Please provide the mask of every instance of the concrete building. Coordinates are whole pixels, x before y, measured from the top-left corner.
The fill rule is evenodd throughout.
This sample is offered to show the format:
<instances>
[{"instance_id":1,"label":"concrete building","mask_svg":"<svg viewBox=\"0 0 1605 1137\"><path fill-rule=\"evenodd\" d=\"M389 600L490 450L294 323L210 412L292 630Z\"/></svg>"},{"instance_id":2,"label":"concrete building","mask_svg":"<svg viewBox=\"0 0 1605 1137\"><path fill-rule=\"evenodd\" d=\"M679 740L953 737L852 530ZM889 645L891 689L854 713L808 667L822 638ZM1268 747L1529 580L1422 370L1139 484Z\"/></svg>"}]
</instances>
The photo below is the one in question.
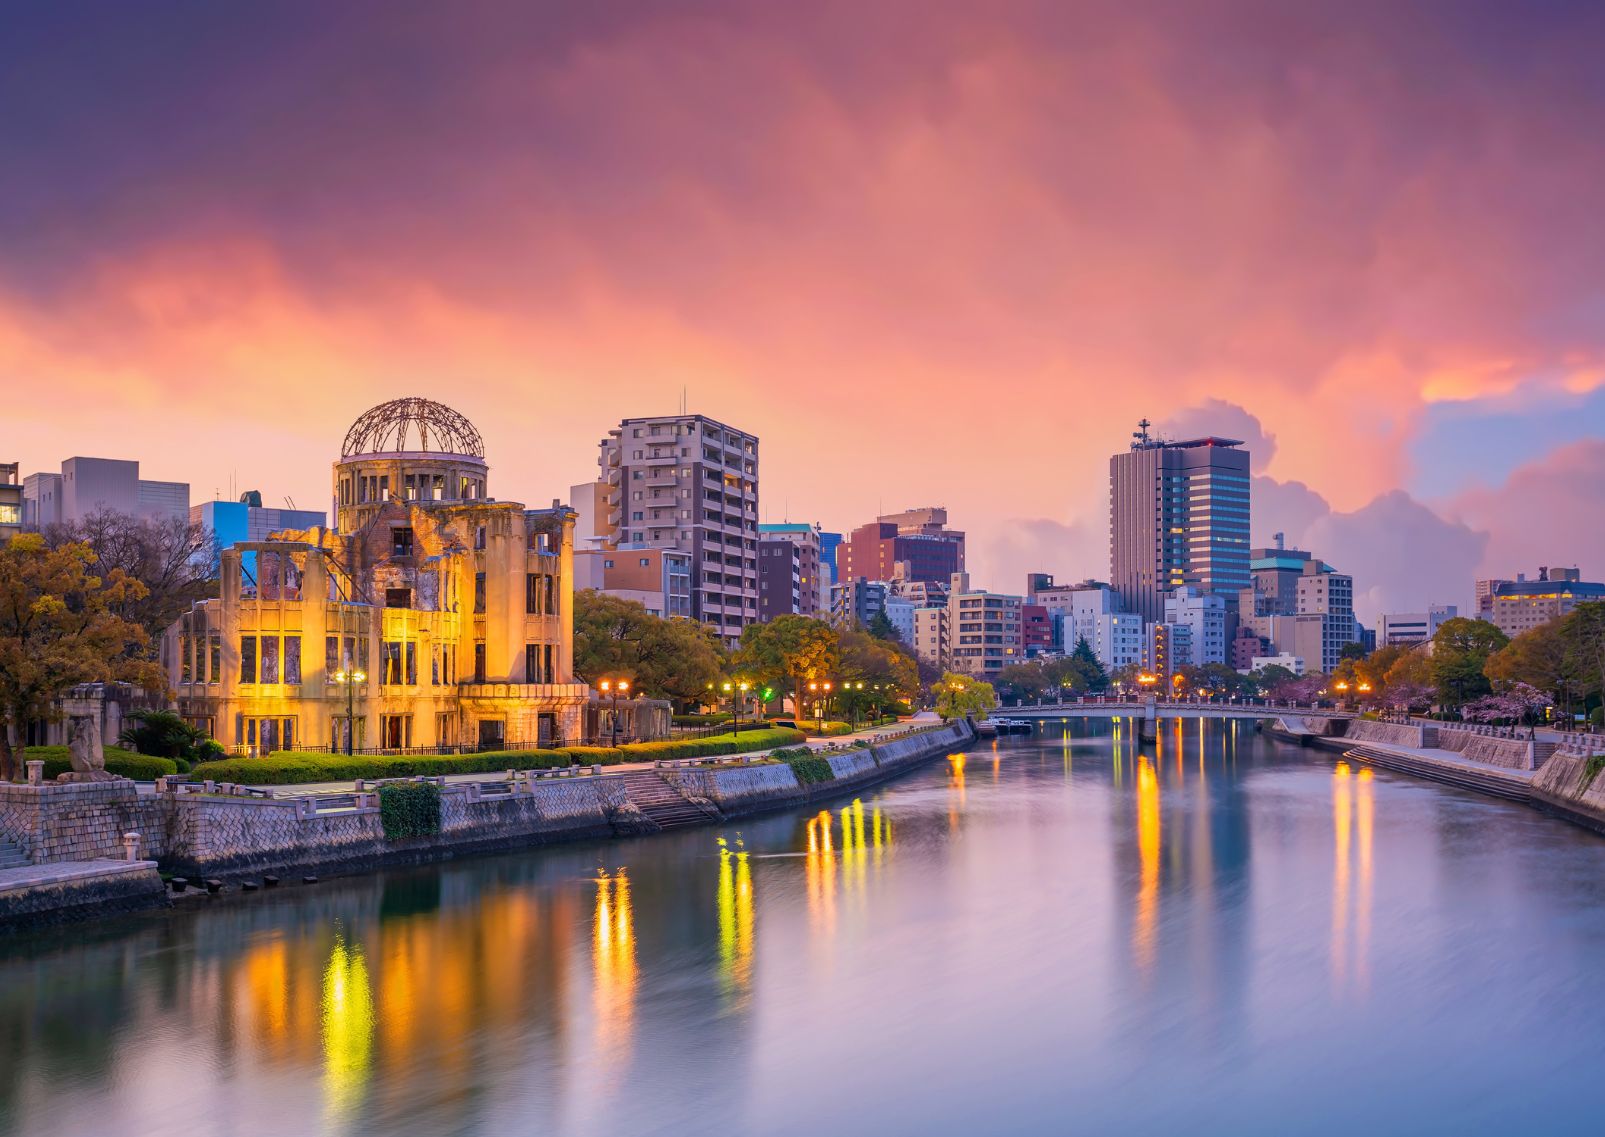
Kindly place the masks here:
<instances>
[{"instance_id":1,"label":"concrete building","mask_svg":"<svg viewBox=\"0 0 1605 1137\"><path fill-rule=\"evenodd\" d=\"M1085 639L1104 668L1110 672L1127 665L1141 663L1144 649L1144 624L1139 616L1122 611L1118 598L1110 587L1097 582L1086 582L1085 586L1069 586L1074 590L1064 594L1040 591L1035 595L1049 603L1045 605L1056 628L1058 649L1067 655L1075 650L1078 640Z\"/></svg>"},{"instance_id":2,"label":"concrete building","mask_svg":"<svg viewBox=\"0 0 1605 1137\"><path fill-rule=\"evenodd\" d=\"M0 543L4 543L21 531L23 518L23 486L19 480L19 464L14 463L0 463Z\"/></svg>"},{"instance_id":3,"label":"concrete building","mask_svg":"<svg viewBox=\"0 0 1605 1137\"><path fill-rule=\"evenodd\" d=\"M1539 567L1537 580L1529 580L1521 573L1514 581L1478 581L1479 618L1488 620L1512 637L1569 614L1580 603L1605 600L1605 584L1582 581L1578 568ZM1484 584L1489 586L1485 597L1483 593Z\"/></svg>"},{"instance_id":4,"label":"concrete building","mask_svg":"<svg viewBox=\"0 0 1605 1137\"><path fill-rule=\"evenodd\" d=\"M1027 658L1054 654L1057 650L1054 621L1045 605L1023 604L1021 610L1022 647Z\"/></svg>"},{"instance_id":5,"label":"concrete building","mask_svg":"<svg viewBox=\"0 0 1605 1137\"><path fill-rule=\"evenodd\" d=\"M917 608L914 614L914 635L912 647L916 659L932 667L945 668L949 666L948 610L945 606Z\"/></svg>"},{"instance_id":6,"label":"concrete building","mask_svg":"<svg viewBox=\"0 0 1605 1137\"><path fill-rule=\"evenodd\" d=\"M821 583L821 600L828 594L828 587L838 582L838 563L839 549L844 539L843 534L820 530L818 534L819 539L821 568L823 576Z\"/></svg>"},{"instance_id":7,"label":"concrete building","mask_svg":"<svg viewBox=\"0 0 1605 1137\"><path fill-rule=\"evenodd\" d=\"M315 528L237 545L221 553L221 598L200 602L165 632L162 657L182 715L235 751L251 753L310 747L395 748L449 746L547 745L586 737L590 690L572 676L573 511L562 505L536 510L486 497L485 462L480 436L462 416L428 400L404 399L374 408L357 421L333 467L338 529ZM341 679L355 670L363 679L348 685Z\"/></svg>"},{"instance_id":8,"label":"concrete building","mask_svg":"<svg viewBox=\"0 0 1605 1137\"><path fill-rule=\"evenodd\" d=\"M1228 650L1228 663L1235 670L1243 673L1253 669L1253 659L1270 654L1272 645L1268 639L1256 633L1249 625L1239 624Z\"/></svg>"},{"instance_id":9,"label":"concrete building","mask_svg":"<svg viewBox=\"0 0 1605 1137\"><path fill-rule=\"evenodd\" d=\"M189 517L189 483L141 480L139 461L76 456L62 462L60 473L34 473L25 478L23 490L23 525L37 530L53 524L75 524L95 512L111 511L149 520Z\"/></svg>"},{"instance_id":10,"label":"concrete building","mask_svg":"<svg viewBox=\"0 0 1605 1137\"><path fill-rule=\"evenodd\" d=\"M829 584L825 582L821 554L821 531L817 525L789 523L759 524L759 617L766 621L777 615L791 613L812 616L822 615L829 596ZM781 570L781 559L793 563L784 570L795 577L795 589L788 582L772 581L769 588L765 588L765 569ZM795 555L774 550L766 562L764 555L765 545L789 544L795 547ZM766 594L771 598L766 606Z\"/></svg>"},{"instance_id":11,"label":"concrete building","mask_svg":"<svg viewBox=\"0 0 1605 1137\"><path fill-rule=\"evenodd\" d=\"M760 537L758 551L759 620L765 622L781 615L802 613L804 607L802 578L801 551L798 545L786 540L770 540Z\"/></svg>"},{"instance_id":12,"label":"concrete building","mask_svg":"<svg viewBox=\"0 0 1605 1137\"><path fill-rule=\"evenodd\" d=\"M1170 693L1180 689L1176 681L1182 668L1194 665L1191 637L1192 630L1189 626L1162 622L1151 622L1145 625L1144 649L1141 667L1159 677L1159 692Z\"/></svg>"},{"instance_id":13,"label":"concrete building","mask_svg":"<svg viewBox=\"0 0 1605 1137\"><path fill-rule=\"evenodd\" d=\"M892 589L887 582L858 578L844 580L831 589L830 622L846 627L867 626L874 617L885 612L887 599Z\"/></svg>"},{"instance_id":14,"label":"concrete building","mask_svg":"<svg viewBox=\"0 0 1605 1137\"><path fill-rule=\"evenodd\" d=\"M1283 548L1279 541L1277 546L1251 550L1251 583L1238 596L1238 623L1271 644L1276 652L1296 654L1326 674L1336 667L1347 644L1361 640L1353 611L1353 580L1306 551Z\"/></svg>"},{"instance_id":15,"label":"concrete building","mask_svg":"<svg viewBox=\"0 0 1605 1137\"><path fill-rule=\"evenodd\" d=\"M897 634L899 641L905 646L911 648L915 641L915 614L921 607L915 601L892 594L888 594L884 602L884 612L888 621Z\"/></svg>"},{"instance_id":16,"label":"concrete building","mask_svg":"<svg viewBox=\"0 0 1605 1137\"><path fill-rule=\"evenodd\" d=\"M948 528L946 509L931 507L882 516L874 522L855 529L837 551L837 582L859 579L889 581L897 579L925 582L945 582L965 567L965 534Z\"/></svg>"},{"instance_id":17,"label":"concrete building","mask_svg":"<svg viewBox=\"0 0 1605 1137\"><path fill-rule=\"evenodd\" d=\"M1278 666L1286 669L1296 676L1302 676L1306 669L1305 661L1302 657L1286 653L1271 655L1255 656L1250 661L1249 671L1259 671L1270 666Z\"/></svg>"},{"instance_id":18,"label":"concrete building","mask_svg":"<svg viewBox=\"0 0 1605 1137\"><path fill-rule=\"evenodd\" d=\"M596 494L595 536L603 547L662 548L690 555L692 568L691 616L713 627L727 643L734 644L745 627L758 621L758 437L699 414L628 418L599 443L600 489Z\"/></svg>"},{"instance_id":19,"label":"concrete building","mask_svg":"<svg viewBox=\"0 0 1605 1137\"><path fill-rule=\"evenodd\" d=\"M1213 437L1171 442L1151 438L1144 419L1128 451L1110 457L1111 581L1125 608L1154 623L1163 619L1165 593L1187 585L1206 593L1234 594L1249 584L1250 457L1240 441Z\"/></svg>"},{"instance_id":20,"label":"concrete building","mask_svg":"<svg viewBox=\"0 0 1605 1137\"><path fill-rule=\"evenodd\" d=\"M1228 651L1226 597L1216 594L1204 593L1195 588L1184 587L1172 591L1165 599L1165 624L1184 626L1189 630L1190 665L1226 664Z\"/></svg>"},{"instance_id":21,"label":"concrete building","mask_svg":"<svg viewBox=\"0 0 1605 1137\"><path fill-rule=\"evenodd\" d=\"M1021 617L1023 597L1000 595L972 589L968 573L956 573L951 580L947 608L948 667L955 671L990 680L1005 668L1024 660L1024 644Z\"/></svg>"},{"instance_id":22,"label":"concrete building","mask_svg":"<svg viewBox=\"0 0 1605 1137\"><path fill-rule=\"evenodd\" d=\"M1402 645L1413 646L1431 640L1442 623L1457 616L1457 608L1453 605L1430 605L1426 612L1408 613L1388 613L1381 616L1377 640L1383 645Z\"/></svg>"},{"instance_id":23,"label":"concrete building","mask_svg":"<svg viewBox=\"0 0 1605 1137\"><path fill-rule=\"evenodd\" d=\"M288 530L302 530L327 526L327 515L322 511L299 510L263 506L260 492L248 491L235 502L216 500L201 503L189 508L189 522L211 532L213 545L212 560L214 571L218 568L220 551L239 543L266 541L272 533ZM254 554L244 557L248 571L254 564Z\"/></svg>"}]
</instances>

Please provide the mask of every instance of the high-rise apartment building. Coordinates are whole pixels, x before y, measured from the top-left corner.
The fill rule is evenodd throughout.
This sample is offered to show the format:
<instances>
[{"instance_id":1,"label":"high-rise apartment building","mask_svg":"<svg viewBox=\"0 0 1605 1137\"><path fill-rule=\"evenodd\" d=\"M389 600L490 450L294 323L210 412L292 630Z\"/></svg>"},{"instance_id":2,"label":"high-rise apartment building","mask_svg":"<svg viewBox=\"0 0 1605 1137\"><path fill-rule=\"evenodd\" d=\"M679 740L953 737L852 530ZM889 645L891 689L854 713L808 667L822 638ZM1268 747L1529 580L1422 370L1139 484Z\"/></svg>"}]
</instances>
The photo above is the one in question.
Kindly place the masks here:
<instances>
[{"instance_id":1,"label":"high-rise apartment building","mask_svg":"<svg viewBox=\"0 0 1605 1137\"><path fill-rule=\"evenodd\" d=\"M855 529L837 550L837 582L859 579L884 581L903 580L925 582L946 582L955 573L965 571L965 533L947 528L947 511L938 507L927 507L879 517L876 521Z\"/></svg>"},{"instance_id":2,"label":"high-rise apartment building","mask_svg":"<svg viewBox=\"0 0 1605 1137\"><path fill-rule=\"evenodd\" d=\"M1165 623L1189 628L1190 658L1186 661L1195 666L1226 663L1228 657L1227 624L1227 602L1224 596L1189 587L1174 590L1165 600Z\"/></svg>"},{"instance_id":3,"label":"high-rise apartment building","mask_svg":"<svg viewBox=\"0 0 1605 1137\"><path fill-rule=\"evenodd\" d=\"M792 613L813 616L820 615L828 597L829 584L824 581L821 559L821 529L815 525L785 522L759 524L759 617L766 621L782 614ZM788 576L795 576L795 587L778 579L766 580L766 572L779 572L783 569ZM793 553L774 547L780 544L793 546Z\"/></svg>"},{"instance_id":4,"label":"high-rise apartment building","mask_svg":"<svg viewBox=\"0 0 1605 1137\"><path fill-rule=\"evenodd\" d=\"M701 415L674 415L626 419L599 443L602 490L595 530L604 547L664 548L690 554L692 567L691 616L711 626L732 644L746 626L758 621L758 437Z\"/></svg>"},{"instance_id":5,"label":"high-rise apartment building","mask_svg":"<svg viewBox=\"0 0 1605 1137\"><path fill-rule=\"evenodd\" d=\"M1127 609L1152 622L1163 620L1164 594L1185 585L1208 593L1234 594L1248 584L1250 485L1249 455L1238 440L1209 437L1172 442L1150 437L1145 419L1129 450L1110 457L1111 581Z\"/></svg>"},{"instance_id":6,"label":"high-rise apartment building","mask_svg":"<svg viewBox=\"0 0 1605 1137\"><path fill-rule=\"evenodd\" d=\"M949 667L955 671L991 680L1007 667L1023 661L1024 641L1021 619L1023 600L1020 596L999 595L972 589L968 573L955 573L951 581L946 612Z\"/></svg>"},{"instance_id":7,"label":"high-rise apartment building","mask_svg":"<svg viewBox=\"0 0 1605 1137\"><path fill-rule=\"evenodd\" d=\"M112 511L145 520L188 518L190 488L188 483L153 481L139 478L139 461L83 457L67 458L61 465L61 473L31 473L23 483L23 525L37 529L53 524L76 523L95 512Z\"/></svg>"}]
</instances>

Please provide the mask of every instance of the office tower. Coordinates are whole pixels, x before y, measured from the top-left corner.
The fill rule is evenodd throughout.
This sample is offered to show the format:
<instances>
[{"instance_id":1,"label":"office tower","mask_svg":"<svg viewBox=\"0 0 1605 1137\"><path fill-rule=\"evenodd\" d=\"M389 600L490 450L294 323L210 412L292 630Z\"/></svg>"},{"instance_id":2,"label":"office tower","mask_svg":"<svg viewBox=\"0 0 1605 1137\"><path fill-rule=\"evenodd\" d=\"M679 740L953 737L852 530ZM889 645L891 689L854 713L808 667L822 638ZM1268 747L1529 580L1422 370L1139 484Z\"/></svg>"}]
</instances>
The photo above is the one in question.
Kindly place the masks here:
<instances>
[{"instance_id":1,"label":"office tower","mask_svg":"<svg viewBox=\"0 0 1605 1137\"><path fill-rule=\"evenodd\" d=\"M598 444L604 514L596 519L596 534L602 546L610 550L670 549L691 555L691 614L733 644L746 626L758 621L758 437L698 414L627 418Z\"/></svg>"},{"instance_id":2,"label":"office tower","mask_svg":"<svg viewBox=\"0 0 1605 1137\"><path fill-rule=\"evenodd\" d=\"M1582 581L1578 568L1555 568L1539 567L1537 580L1528 580L1525 573L1517 574L1516 580L1478 581L1478 617L1490 621L1512 637L1569 614L1579 603L1605 600L1605 584ZM1490 586L1485 597L1483 590L1484 584Z\"/></svg>"},{"instance_id":3,"label":"office tower","mask_svg":"<svg viewBox=\"0 0 1605 1137\"><path fill-rule=\"evenodd\" d=\"M1249 455L1240 441L1211 437L1169 442L1150 437L1145 419L1129 450L1110 457L1111 581L1126 608L1153 623L1163 619L1164 594L1188 585L1206 593L1232 594L1249 584L1248 564L1250 484Z\"/></svg>"},{"instance_id":4,"label":"office tower","mask_svg":"<svg viewBox=\"0 0 1605 1137\"><path fill-rule=\"evenodd\" d=\"M890 581L901 579L913 582L945 582L965 567L965 536L963 532L947 529L947 510L937 507L927 507L879 517L876 521L855 529L837 551L837 581L867 580Z\"/></svg>"},{"instance_id":5,"label":"office tower","mask_svg":"<svg viewBox=\"0 0 1605 1137\"><path fill-rule=\"evenodd\" d=\"M1336 571L1307 551L1283 548L1280 543L1275 547L1250 550L1250 584L1239 592L1238 623L1283 652L1302 658L1310 670L1328 673L1339 664L1344 646L1361 638L1353 612L1353 577Z\"/></svg>"},{"instance_id":6,"label":"office tower","mask_svg":"<svg viewBox=\"0 0 1605 1137\"><path fill-rule=\"evenodd\" d=\"M0 543L5 542L21 531L23 507L23 486L18 480L18 463L0 463Z\"/></svg>"},{"instance_id":7,"label":"office tower","mask_svg":"<svg viewBox=\"0 0 1605 1137\"><path fill-rule=\"evenodd\" d=\"M1380 644L1391 646L1398 645L1414 646L1431 640L1444 621L1457 617L1457 608L1453 605L1429 605L1426 611L1411 613L1389 613L1381 615L1379 637Z\"/></svg>"}]
</instances>

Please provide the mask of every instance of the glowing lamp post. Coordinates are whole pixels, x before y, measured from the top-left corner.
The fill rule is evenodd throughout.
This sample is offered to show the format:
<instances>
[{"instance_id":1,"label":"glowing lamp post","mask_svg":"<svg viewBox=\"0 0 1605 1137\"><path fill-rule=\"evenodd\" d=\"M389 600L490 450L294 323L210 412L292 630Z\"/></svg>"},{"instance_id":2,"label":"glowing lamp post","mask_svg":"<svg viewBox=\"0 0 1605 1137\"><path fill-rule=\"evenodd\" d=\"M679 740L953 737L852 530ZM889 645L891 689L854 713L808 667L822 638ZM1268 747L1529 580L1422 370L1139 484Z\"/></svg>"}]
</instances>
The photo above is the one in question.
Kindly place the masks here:
<instances>
[{"instance_id":1,"label":"glowing lamp post","mask_svg":"<svg viewBox=\"0 0 1605 1137\"><path fill-rule=\"evenodd\" d=\"M354 695L356 687L367 680L364 671L353 669L342 669L332 673L331 680L335 683L344 687L347 693L346 743L345 752L349 757L353 754L355 726L354 721Z\"/></svg>"},{"instance_id":2,"label":"glowing lamp post","mask_svg":"<svg viewBox=\"0 0 1605 1137\"><path fill-rule=\"evenodd\" d=\"M627 693L630 687L629 681L624 679L614 680L604 679L598 685L599 690L606 696L611 695L611 722L610 722L612 745L617 747L619 730L618 701L620 696Z\"/></svg>"}]
</instances>

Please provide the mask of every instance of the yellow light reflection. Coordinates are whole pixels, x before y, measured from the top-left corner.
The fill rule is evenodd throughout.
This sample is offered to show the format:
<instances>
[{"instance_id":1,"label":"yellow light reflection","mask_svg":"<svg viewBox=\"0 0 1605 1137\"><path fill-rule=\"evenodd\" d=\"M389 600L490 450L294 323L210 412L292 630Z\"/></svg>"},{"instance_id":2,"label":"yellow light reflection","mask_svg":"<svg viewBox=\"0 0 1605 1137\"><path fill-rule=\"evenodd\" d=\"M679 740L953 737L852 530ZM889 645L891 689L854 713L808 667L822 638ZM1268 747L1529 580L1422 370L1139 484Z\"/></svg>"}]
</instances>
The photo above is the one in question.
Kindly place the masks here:
<instances>
[{"instance_id":1,"label":"yellow light reflection","mask_svg":"<svg viewBox=\"0 0 1605 1137\"><path fill-rule=\"evenodd\" d=\"M1368 988L1369 974L1368 963L1372 908L1374 809L1374 774L1370 768L1362 768L1358 775L1356 792L1358 873L1356 905L1356 939L1355 954L1357 983L1363 993Z\"/></svg>"},{"instance_id":2,"label":"yellow light reflection","mask_svg":"<svg viewBox=\"0 0 1605 1137\"><path fill-rule=\"evenodd\" d=\"M374 1023L374 1003L366 961L360 944L348 945L338 932L323 976L322 1013L324 1056L324 1103L326 1131L335 1132L345 1128L362 1102L372 1058Z\"/></svg>"},{"instance_id":3,"label":"yellow light reflection","mask_svg":"<svg viewBox=\"0 0 1605 1137\"><path fill-rule=\"evenodd\" d=\"M1154 962L1156 949L1161 844L1161 807L1159 783L1153 767L1145 756L1139 760L1137 767L1137 831L1140 862L1140 877L1133 945L1135 959L1140 971L1149 972Z\"/></svg>"},{"instance_id":4,"label":"yellow light reflection","mask_svg":"<svg viewBox=\"0 0 1605 1137\"><path fill-rule=\"evenodd\" d=\"M948 785L951 792L949 798L949 812L950 830L957 830L960 815L964 809L966 794L965 778L966 756L961 753L950 755Z\"/></svg>"},{"instance_id":5,"label":"yellow light reflection","mask_svg":"<svg viewBox=\"0 0 1605 1137\"><path fill-rule=\"evenodd\" d=\"M1333 793L1333 814L1335 849L1331 957L1334 980L1341 983L1345 976L1347 964L1347 924L1349 903L1352 803L1351 770L1347 762L1339 761L1334 768Z\"/></svg>"},{"instance_id":6,"label":"yellow light reflection","mask_svg":"<svg viewBox=\"0 0 1605 1137\"><path fill-rule=\"evenodd\" d=\"M625 1052L631 1039L637 970L634 948L633 908L627 871L621 868L611 877L604 871L595 881L597 887L593 920L593 972L598 1051Z\"/></svg>"},{"instance_id":7,"label":"yellow light reflection","mask_svg":"<svg viewBox=\"0 0 1605 1137\"><path fill-rule=\"evenodd\" d=\"M745 851L732 852L727 848L721 848L718 895L721 978L726 995L743 1002L751 989L754 940L754 918L752 885L748 855Z\"/></svg>"},{"instance_id":8,"label":"yellow light reflection","mask_svg":"<svg viewBox=\"0 0 1605 1137\"><path fill-rule=\"evenodd\" d=\"M805 859L805 878L811 927L817 935L827 936L833 933L835 925L835 860L832 831L833 817L829 811L823 810L807 821L808 839L808 853Z\"/></svg>"}]
</instances>

